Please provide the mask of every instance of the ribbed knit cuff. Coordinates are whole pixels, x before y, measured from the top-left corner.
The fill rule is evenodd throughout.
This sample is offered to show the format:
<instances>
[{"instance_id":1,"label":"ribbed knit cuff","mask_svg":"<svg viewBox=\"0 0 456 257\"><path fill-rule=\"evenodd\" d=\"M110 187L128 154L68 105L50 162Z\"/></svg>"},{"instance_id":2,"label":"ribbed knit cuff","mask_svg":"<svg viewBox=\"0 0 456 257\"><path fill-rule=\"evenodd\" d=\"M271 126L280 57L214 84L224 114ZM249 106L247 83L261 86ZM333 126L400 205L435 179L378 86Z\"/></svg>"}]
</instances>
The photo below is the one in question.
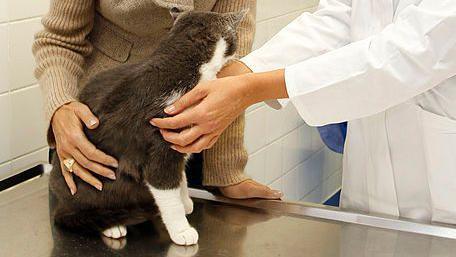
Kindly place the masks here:
<instances>
[{"instance_id":1,"label":"ribbed knit cuff","mask_svg":"<svg viewBox=\"0 0 456 257\"><path fill-rule=\"evenodd\" d=\"M44 73L40 76L39 81L40 86L42 90L44 99L45 117L49 124L47 136L49 145L54 147L55 140L52 131L51 124L51 120L54 113L58 108L67 103L74 101L76 101L78 93L77 78L69 72L65 70L61 69L54 69L50 68Z\"/></svg>"},{"instance_id":2,"label":"ribbed knit cuff","mask_svg":"<svg viewBox=\"0 0 456 257\"><path fill-rule=\"evenodd\" d=\"M244 147L244 113L229 126L219 138L216 144L210 149L203 152L203 185L208 186L227 186L237 184L250 178L243 173L248 159L248 155Z\"/></svg>"}]
</instances>

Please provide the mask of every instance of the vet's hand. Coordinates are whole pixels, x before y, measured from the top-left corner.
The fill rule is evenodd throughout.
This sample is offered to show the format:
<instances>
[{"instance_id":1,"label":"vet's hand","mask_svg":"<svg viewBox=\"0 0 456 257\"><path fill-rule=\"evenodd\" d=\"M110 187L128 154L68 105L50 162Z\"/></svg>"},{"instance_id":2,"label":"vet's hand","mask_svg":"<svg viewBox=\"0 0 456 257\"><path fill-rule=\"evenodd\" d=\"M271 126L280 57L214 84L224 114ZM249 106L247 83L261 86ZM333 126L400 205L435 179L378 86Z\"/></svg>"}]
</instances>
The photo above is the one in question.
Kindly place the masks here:
<instances>
[{"instance_id":1,"label":"vet's hand","mask_svg":"<svg viewBox=\"0 0 456 257\"><path fill-rule=\"evenodd\" d=\"M98 120L86 105L78 102L71 102L71 103L61 106L55 113L52 119L52 128L55 136L57 153L60 160L62 173L67 184L72 194L76 193L77 189L72 175L63 164L63 160L72 158L76 161L73 166L73 173L99 190L102 191L102 183L90 173L93 172L111 179L115 179L115 173L106 166L117 167L117 160L99 150L91 143L87 139L83 131L83 124L90 129L95 129L99 124Z\"/></svg>"},{"instance_id":2,"label":"vet's hand","mask_svg":"<svg viewBox=\"0 0 456 257\"><path fill-rule=\"evenodd\" d=\"M151 124L159 128L165 140L173 144L172 148L182 153L196 153L212 147L222 133L244 110L249 105L246 100L248 93L243 90L244 80L241 76L233 76L205 82L199 84L192 90L183 96L172 105L167 107L165 111L167 114L176 116L161 119L155 118L151 120ZM180 129L187 128L178 133L169 129Z\"/></svg>"}]
</instances>

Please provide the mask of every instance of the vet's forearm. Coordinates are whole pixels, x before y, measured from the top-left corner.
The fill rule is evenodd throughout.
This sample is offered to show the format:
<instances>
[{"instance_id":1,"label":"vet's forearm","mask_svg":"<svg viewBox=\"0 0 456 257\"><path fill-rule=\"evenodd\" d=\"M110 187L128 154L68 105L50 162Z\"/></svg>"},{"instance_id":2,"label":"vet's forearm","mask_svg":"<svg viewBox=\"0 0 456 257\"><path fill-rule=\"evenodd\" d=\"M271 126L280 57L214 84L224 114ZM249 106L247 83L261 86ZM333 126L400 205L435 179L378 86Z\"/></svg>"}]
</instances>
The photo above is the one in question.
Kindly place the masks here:
<instances>
[{"instance_id":1,"label":"vet's forearm","mask_svg":"<svg viewBox=\"0 0 456 257\"><path fill-rule=\"evenodd\" d=\"M239 61L233 61L221 70L218 75L219 78L231 76L237 76L239 79L245 97L246 105L250 105L267 100L273 99L288 98L283 69L261 73L253 73L246 65Z\"/></svg>"}]
</instances>

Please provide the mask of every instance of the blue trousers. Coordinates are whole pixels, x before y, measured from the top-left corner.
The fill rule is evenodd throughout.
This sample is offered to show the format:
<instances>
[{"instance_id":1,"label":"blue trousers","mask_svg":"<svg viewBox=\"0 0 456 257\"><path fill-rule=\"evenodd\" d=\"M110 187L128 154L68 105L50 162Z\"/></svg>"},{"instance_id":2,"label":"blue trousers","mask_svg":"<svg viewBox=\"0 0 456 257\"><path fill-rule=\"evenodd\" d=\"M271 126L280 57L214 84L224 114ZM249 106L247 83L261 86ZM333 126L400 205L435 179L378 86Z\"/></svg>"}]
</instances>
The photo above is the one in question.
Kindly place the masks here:
<instances>
[{"instance_id":1,"label":"blue trousers","mask_svg":"<svg viewBox=\"0 0 456 257\"><path fill-rule=\"evenodd\" d=\"M347 132L347 122L342 122L344 123L331 124L319 127L317 127L318 130L321 138L325 145L330 149L335 152L340 153L342 154L344 150L344 146Z\"/></svg>"}]
</instances>

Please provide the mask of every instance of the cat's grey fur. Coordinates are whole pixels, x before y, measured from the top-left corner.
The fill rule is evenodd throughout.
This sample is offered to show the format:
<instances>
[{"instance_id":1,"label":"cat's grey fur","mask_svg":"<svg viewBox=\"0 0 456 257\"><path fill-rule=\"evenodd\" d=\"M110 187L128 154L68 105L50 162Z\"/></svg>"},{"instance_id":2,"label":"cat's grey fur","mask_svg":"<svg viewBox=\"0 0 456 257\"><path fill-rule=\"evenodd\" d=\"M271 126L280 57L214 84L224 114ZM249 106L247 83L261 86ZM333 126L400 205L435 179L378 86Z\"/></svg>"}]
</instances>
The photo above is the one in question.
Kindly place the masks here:
<instances>
[{"instance_id":1,"label":"cat's grey fur","mask_svg":"<svg viewBox=\"0 0 456 257\"><path fill-rule=\"evenodd\" d=\"M165 117L163 110L168 99L177 93L182 94L192 89L201 80L200 68L212 59L218 40L223 39L226 43L225 57L234 55L236 48L236 28L245 13L220 14L207 12L186 12L178 17L167 38L162 41L156 51L147 59L138 63L121 65L96 75L91 79L80 93L79 100L88 106L100 121L99 128L92 130L85 129L86 136L100 149L118 160L119 166L115 172L118 180L112 181L101 176L97 176L103 183L103 191L98 191L77 177L74 178L78 188L78 193L72 197L62 176L60 162L55 154L53 161L53 168L50 179L50 188L58 200L53 214L56 224L72 229L99 232L114 226L136 223L151 218L158 213L149 186L161 190L169 190L179 188L183 175L185 156L171 149L169 143L164 141L158 129L149 124L149 120L154 117Z\"/></svg>"}]
</instances>

